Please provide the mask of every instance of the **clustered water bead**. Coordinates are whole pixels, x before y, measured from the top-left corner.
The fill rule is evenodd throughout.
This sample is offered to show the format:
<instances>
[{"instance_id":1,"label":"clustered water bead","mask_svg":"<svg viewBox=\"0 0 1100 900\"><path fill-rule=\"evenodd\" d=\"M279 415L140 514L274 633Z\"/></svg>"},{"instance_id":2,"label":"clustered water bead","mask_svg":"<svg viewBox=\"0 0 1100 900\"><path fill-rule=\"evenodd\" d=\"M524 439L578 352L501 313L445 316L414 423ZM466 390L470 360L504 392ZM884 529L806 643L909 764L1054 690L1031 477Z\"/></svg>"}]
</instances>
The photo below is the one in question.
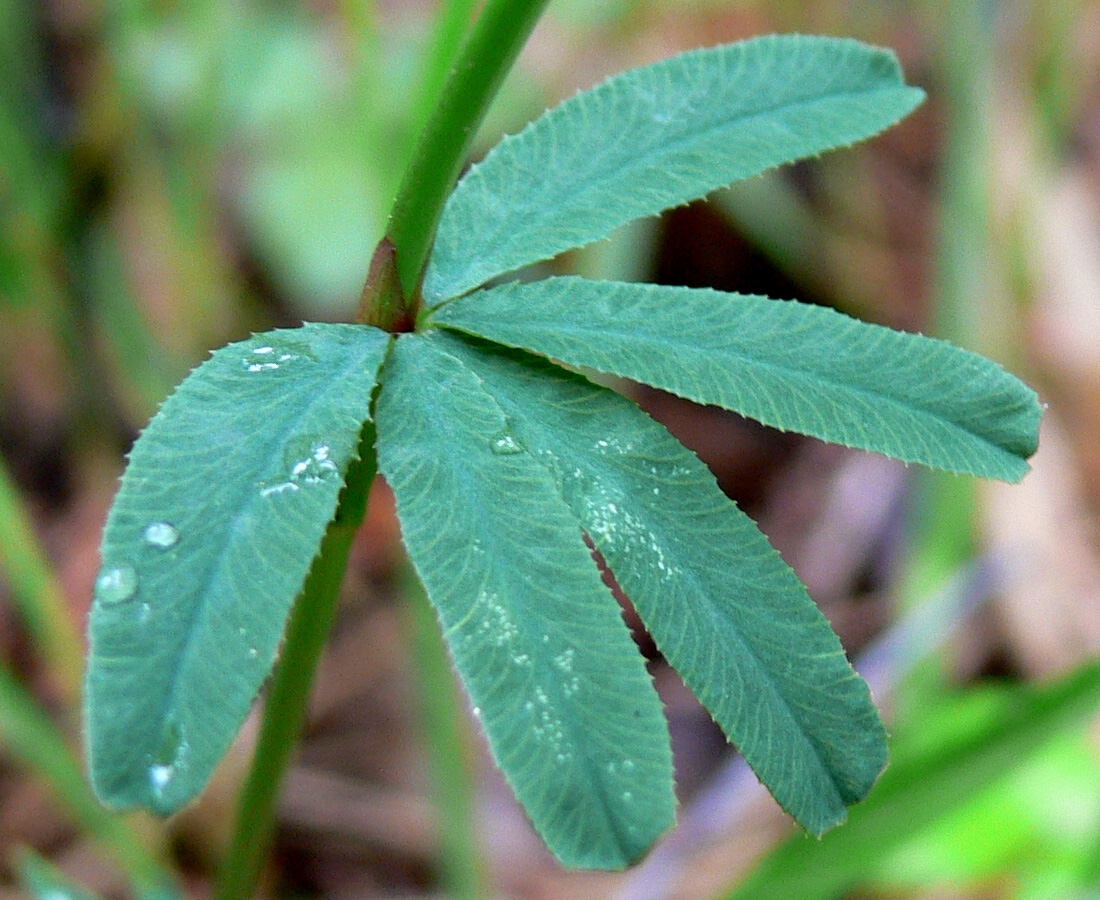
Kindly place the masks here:
<instances>
[{"instance_id":1,"label":"clustered water bead","mask_svg":"<svg viewBox=\"0 0 1100 900\"><path fill-rule=\"evenodd\" d=\"M493 453L497 455L512 455L524 452L524 448L516 438L506 430L496 436L491 441L490 446Z\"/></svg>"}]
</instances>

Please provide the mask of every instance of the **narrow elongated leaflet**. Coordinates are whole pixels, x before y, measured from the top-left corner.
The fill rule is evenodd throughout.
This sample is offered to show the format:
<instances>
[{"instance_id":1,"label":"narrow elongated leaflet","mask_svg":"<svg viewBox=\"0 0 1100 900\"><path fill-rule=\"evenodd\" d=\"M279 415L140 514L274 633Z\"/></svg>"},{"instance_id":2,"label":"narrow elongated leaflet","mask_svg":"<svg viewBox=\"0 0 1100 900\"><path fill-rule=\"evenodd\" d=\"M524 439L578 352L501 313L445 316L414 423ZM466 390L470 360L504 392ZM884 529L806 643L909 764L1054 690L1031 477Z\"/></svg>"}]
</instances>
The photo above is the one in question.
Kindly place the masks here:
<instances>
[{"instance_id":1,"label":"narrow elongated leaflet","mask_svg":"<svg viewBox=\"0 0 1100 900\"><path fill-rule=\"evenodd\" d=\"M378 329L349 325L308 325L300 329L269 332L223 348L192 373L165 403L135 445L106 527L90 625L91 654L87 678L88 745L93 786L103 801L114 807L145 806L164 814L172 813L201 790L241 724L272 665L290 608L335 511L347 468L355 455L390 336Z\"/></svg>"},{"instance_id":2,"label":"narrow elongated leaflet","mask_svg":"<svg viewBox=\"0 0 1100 900\"><path fill-rule=\"evenodd\" d=\"M401 335L385 367L377 408L379 468L394 491L406 547L438 613L453 657L500 765L543 839L565 865L617 869L637 859L673 821L674 803L669 736L658 699L614 598L602 582L577 524L546 467L523 446L503 412L470 369L435 342L418 335Z\"/></svg>"},{"instance_id":3,"label":"narrow elongated leaflet","mask_svg":"<svg viewBox=\"0 0 1100 900\"><path fill-rule=\"evenodd\" d=\"M864 682L849 666L838 639L797 578L749 518L722 494L707 468L662 427L625 398L527 353L469 344L468 340L438 332L431 338L475 372L510 419L517 437L554 475L563 496L622 585L657 644L786 810L817 835L846 818L846 805L865 797L886 761L885 733Z\"/></svg>"},{"instance_id":4,"label":"narrow elongated leaflet","mask_svg":"<svg viewBox=\"0 0 1100 900\"><path fill-rule=\"evenodd\" d=\"M894 54L848 39L804 36L768 36L730 45L698 50L621 74L551 110L518 135L505 139L463 178L446 204L423 288L428 306L464 293L494 277L604 237L619 225L690 201L772 167L871 137L900 119L922 101L923 91L906 86Z\"/></svg>"},{"instance_id":5,"label":"narrow elongated leaflet","mask_svg":"<svg viewBox=\"0 0 1100 900\"><path fill-rule=\"evenodd\" d=\"M725 407L775 427L945 470L1017 481L1030 469L1026 459L1036 451L1041 408L1035 393L992 361L942 341L871 325L822 307L708 290L587 280L573 277L504 285L455 300L432 312L431 322L580 366L637 380L699 402Z\"/></svg>"}]
</instances>

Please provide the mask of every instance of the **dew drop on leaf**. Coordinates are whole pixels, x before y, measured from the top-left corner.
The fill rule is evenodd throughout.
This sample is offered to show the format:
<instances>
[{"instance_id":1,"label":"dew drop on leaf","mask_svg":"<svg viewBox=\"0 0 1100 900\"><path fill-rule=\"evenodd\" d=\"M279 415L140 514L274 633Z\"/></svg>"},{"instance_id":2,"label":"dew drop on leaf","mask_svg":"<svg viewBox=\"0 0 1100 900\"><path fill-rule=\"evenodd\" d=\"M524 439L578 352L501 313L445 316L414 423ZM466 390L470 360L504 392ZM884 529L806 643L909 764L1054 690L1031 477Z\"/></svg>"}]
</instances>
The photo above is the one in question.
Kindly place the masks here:
<instances>
[{"instance_id":1,"label":"dew drop on leaf","mask_svg":"<svg viewBox=\"0 0 1100 900\"><path fill-rule=\"evenodd\" d=\"M138 586L138 576L136 571L131 565L122 565L105 568L97 578L94 591L95 598L100 604L109 605L121 603L129 600L135 596Z\"/></svg>"},{"instance_id":2,"label":"dew drop on leaf","mask_svg":"<svg viewBox=\"0 0 1100 900\"><path fill-rule=\"evenodd\" d=\"M174 780L186 766L186 758L189 746L179 725L170 721L165 728L164 738L148 769L149 785L156 805L156 801L162 801ZM171 804L165 804L162 812L170 812Z\"/></svg>"},{"instance_id":3,"label":"dew drop on leaf","mask_svg":"<svg viewBox=\"0 0 1100 900\"><path fill-rule=\"evenodd\" d=\"M167 522L160 521L149 524L143 532L143 538L146 543L160 549L168 549L174 546L179 540L179 532L174 526Z\"/></svg>"},{"instance_id":4,"label":"dew drop on leaf","mask_svg":"<svg viewBox=\"0 0 1100 900\"><path fill-rule=\"evenodd\" d=\"M289 470L289 481L282 483L292 485L314 485L339 476L340 470L336 463L331 457L331 448L325 443L313 442L301 447L293 447L288 449L286 460Z\"/></svg>"},{"instance_id":5,"label":"dew drop on leaf","mask_svg":"<svg viewBox=\"0 0 1100 900\"><path fill-rule=\"evenodd\" d=\"M492 452L497 455L512 455L524 452L524 448L516 438L511 433L506 430L498 434L492 438L490 445Z\"/></svg>"},{"instance_id":6,"label":"dew drop on leaf","mask_svg":"<svg viewBox=\"0 0 1100 900\"><path fill-rule=\"evenodd\" d=\"M275 359L275 349L270 346L262 346L253 349L242 361L242 365L250 372L258 372L279 369L279 364Z\"/></svg>"},{"instance_id":7,"label":"dew drop on leaf","mask_svg":"<svg viewBox=\"0 0 1100 900\"><path fill-rule=\"evenodd\" d=\"M149 768L150 783L154 790L160 793L168 786L173 775L173 770L170 766L162 764L155 764Z\"/></svg>"},{"instance_id":8,"label":"dew drop on leaf","mask_svg":"<svg viewBox=\"0 0 1100 900\"><path fill-rule=\"evenodd\" d=\"M292 493L299 490L298 485L293 482L287 481L281 481L262 487L260 492L262 497L269 497L275 495L286 493Z\"/></svg>"}]
</instances>

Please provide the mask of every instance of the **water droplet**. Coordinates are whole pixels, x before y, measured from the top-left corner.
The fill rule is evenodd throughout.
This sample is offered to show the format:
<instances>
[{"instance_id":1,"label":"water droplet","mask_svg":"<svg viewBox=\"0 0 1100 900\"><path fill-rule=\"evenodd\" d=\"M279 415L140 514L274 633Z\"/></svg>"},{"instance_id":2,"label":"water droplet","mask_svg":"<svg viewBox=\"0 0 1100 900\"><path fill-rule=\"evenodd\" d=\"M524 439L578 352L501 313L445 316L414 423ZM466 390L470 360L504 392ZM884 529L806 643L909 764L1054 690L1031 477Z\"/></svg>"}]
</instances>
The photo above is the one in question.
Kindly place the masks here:
<instances>
[{"instance_id":1,"label":"water droplet","mask_svg":"<svg viewBox=\"0 0 1100 900\"><path fill-rule=\"evenodd\" d=\"M257 648L253 647L254 648L249 648L248 655L250 659L256 659L258 656L258 652L259 652Z\"/></svg>"},{"instance_id":2,"label":"water droplet","mask_svg":"<svg viewBox=\"0 0 1100 900\"><path fill-rule=\"evenodd\" d=\"M633 771L635 767L635 763L631 760L623 760L622 767L625 772Z\"/></svg>"},{"instance_id":3,"label":"water droplet","mask_svg":"<svg viewBox=\"0 0 1100 900\"><path fill-rule=\"evenodd\" d=\"M137 618L139 622L144 622L149 619L151 612L151 605L147 602L143 602L140 607Z\"/></svg>"},{"instance_id":4,"label":"water droplet","mask_svg":"<svg viewBox=\"0 0 1100 900\"><path fill-rule=\"evenodd\" d=\"M149 524L143 532L143 538L145 542L159 549L168 549L174 546L179 540L179 532L174 526L167 522L160 521Z\"/></svg>"},{"instance_id":5,"label":"water droplet","mask_svg":"<svg viewBox=\"0 0 1100 900\"><path fill-rule=\"evenodd\" d=\"M169 785L174 773L172 767L168 765L157 764L150 767L149 771L150 783L153 789L158 793L163 793L164 789Z\"/></svg>"},{"instance_id":6,"label":"water droplet","mask_svg":"<svg viewBox=\"0 0 1100 900\"><path fill-rule=\"evenodd\" d=\"M630 791L626 791L621 794L621 798L624 802L628 802L632 800L633 796Z\"/></svg>"},{"instance_id":7,"label":"water droplet","mask_svg":"<svg viewBox=\"0 0 1100 900\"><path fill-rule=\"evenodd\" d=\"M166 725L162 742L152 759L147 771L155 806L165 813L172 812L172 804L166 803L160 808L158 803L163 800L174 779L186 768L186 757L190 747L184 737L182 729L174 722L170 721Z\"/></svg>"},{"instance_id":8,"label":"water droplet","mask_svg":"<svg viewBox=\"0 0 1100 900\"><path fill-rule=\"evenodd\" d=\"M274 360L275 348L267 345L254 348L242 359L242 365L248 372L260 372L268 370L275 370L279 368L279 363Z\"/></svg>"},{"instance_id":9,"label":"water droplet","mask_svg":"<svg viewBox=\"0 0 1100 900\"><path fill-rule=\"evenodd\" d=\"M299 490L298 485L292 482L278 482L262 488L260 492L261 496L265 497L285 493L292 493Z\"/></svg>"},{"instance_id":10,"label":"water droplet","mask_svg":"<svg viewBox=\"0 0 1100 900\"><path fill-rule=\"evenodd\" d=\"M475 718L480 719L482 715L482 709L475 705L472 709L472 713Z\"/></svg>"},{"instance_id":11,"label":"water droplet","mask_svg":"<svg viewBox=\"0 0 1100 900\"><path fill-rule=\"evenodd\" d=\"M340 472L338 465L331 457L331 449L329 445L311 441L305 445L299 445L288 449L286 455L286 463L289 468L289 481L281 483L295 486L316 484L339 477Z\"/></svg>"},{"instance_id":12,"label":"water droplet","mask_svg":"<svg viewBox=\"0 0 1100 900\"><path fill-rule=\"evenodd\" d=\"M505 431L493 437L490 444L492 452L497 455L514 455L524 452L524 448L516 438L509 431Z\"/></svg>"},{"instance_id":13,"label":"water droplet","mask_svg":"<svg viewBox=\"0 0 1100 900\"><path fill-rule=\"evenodd\" d=\"M309 342L300 338L280 335L273 343L252 348L242 360L242 365L248 372L260 372L277 370L284 364L304 358L317 359Z\"/></svg>"},{"instance_id":14,"label":"water droplet","mask_svg":"<svg viewBox=\"0 0 1100 900\"><path fill-rule=\"evenodd\" d=\"M133 598L137 591L138 585L138 576L136 571L130 564L106 568L100 572L95 584L94 594L97 601L102 604L109 605L121 603Z\"/></svg>"}]
</instances>

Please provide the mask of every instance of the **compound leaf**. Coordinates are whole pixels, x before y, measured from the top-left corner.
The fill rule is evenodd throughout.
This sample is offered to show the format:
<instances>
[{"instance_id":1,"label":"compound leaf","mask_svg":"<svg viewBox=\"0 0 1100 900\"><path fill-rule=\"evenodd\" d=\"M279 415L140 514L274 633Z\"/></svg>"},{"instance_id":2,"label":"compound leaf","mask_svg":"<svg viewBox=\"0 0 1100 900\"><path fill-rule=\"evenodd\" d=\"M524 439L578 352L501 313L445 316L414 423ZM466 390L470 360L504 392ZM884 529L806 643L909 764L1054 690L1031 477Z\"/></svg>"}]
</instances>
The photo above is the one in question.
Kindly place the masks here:
<instances>
[{"instance_id":1,"label":"compound leaf","mask_svg":"<svg viewBox=\"0 0 1100 900\"><path fill-rule=\"evenodd\" d=\"M619 225L704 196L711 191L769 168L871 137L909 113L923 98L921 90L906 86L894 54L852 40L803 36L772 36L691 52L620 75L559 105L516 136L505 139L459 183L444 210L424 288L426 303L433 305L466 292L496 276L604 237Z\"/></svg>"},{"instance_id":2,"label":"compound leaf","mask_svg":"<svg viewBox=\"0 0 1100 900\"><path fill-rule=\"evenodd\" d=\"M579 366L638 380L698 402L725 407L772 426L938 468L1015 481L1028 472L1027 458L1036 451L1041 408L1033 391L990 360L938 340L871 325L826 308L709 290L596 281L567 277L524 284L512 283L452 301L431 313L433 322Z\"/></svg>"},{"instance_id":3,"label":"compound leaf","mask_svg":"<svg viewBox=\"0 0 1100 900\"><path fill-rule=\"evenodd\" d=\"M116 807L142 805L169 815L201 790L238 729L273 664L286 619L335 511L347 468L355 457L389 336L378 329L348 325L308 325L300 329L273 331L221 349L191 374L165 403L135 445L106 527L90 625L91 654L87 678L88 742L92 783L103 802Z\"/></svg>"},{"instance_id":4,"label":"compound leaf","mask_svg":"<svg viewBox=\"0 0 1100 900\"><path fill-rule=\"evenodd\" d=\"M442 332L433 338L476 373L512 422L517 438L548 467L568 503L628 595L664 657L674 666L784 808L817 835L846 818L846 805L864 798L886 762L885 734L866 685L848 664L839 641L799 580L753 523L722 494L707 468L670 434L627 399L528 354L471 345Z\"/></svg>"},{"instance_id":5,"label":"compound leaf","mask_svg":"<svg viewBox=\"0 0 1100 900\"><path fill-rule=\"evenodd\" d=\"M674 803L669 735L656 694L612 594L602 582L577 524L546 468L522 446L501 409L467 366L423 335L400 336L387 363L377 407L378 465L395 493L405 544L440 618L455 663L488 736L498 762L547 845L566 866L619 869L638 858L673 821Z\"/></svg>"}]
</instances>

